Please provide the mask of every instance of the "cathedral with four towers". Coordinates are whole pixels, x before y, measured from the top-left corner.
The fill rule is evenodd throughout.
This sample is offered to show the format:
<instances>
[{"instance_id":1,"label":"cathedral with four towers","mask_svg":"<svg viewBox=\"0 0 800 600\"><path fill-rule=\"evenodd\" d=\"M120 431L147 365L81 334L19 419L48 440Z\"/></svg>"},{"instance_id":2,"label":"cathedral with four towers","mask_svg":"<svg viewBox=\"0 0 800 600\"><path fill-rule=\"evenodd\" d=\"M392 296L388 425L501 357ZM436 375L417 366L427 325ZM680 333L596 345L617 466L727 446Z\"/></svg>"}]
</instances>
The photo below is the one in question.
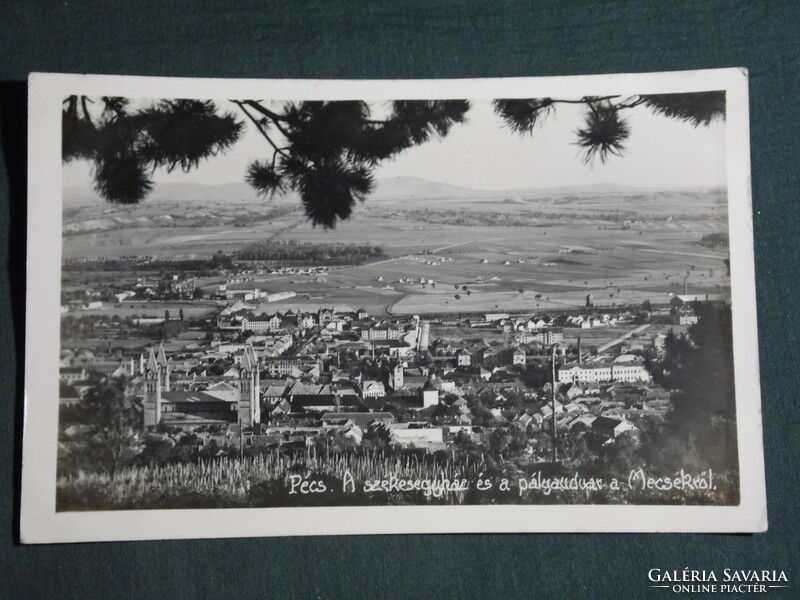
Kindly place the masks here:
<instances>
[{"instance_id":1,"label":"cathedral with four towers","mask_svg":"<svg viewBox=\"0 0 800 600\"><path fill-rule=\"evenodd\" d=\"M142 396L144 411L144 430L161 425L179 427L188 429L208 425L222 425L238 423L244 426L251 426L261 422L259 360L252 346L248 345L237 368L237 377L220 379L203 390L176 390L171 379L171 365L161 345L157 353L151 348L148 359L141 358L140 371L143 379Z\"/></svg>"}]
</instances>

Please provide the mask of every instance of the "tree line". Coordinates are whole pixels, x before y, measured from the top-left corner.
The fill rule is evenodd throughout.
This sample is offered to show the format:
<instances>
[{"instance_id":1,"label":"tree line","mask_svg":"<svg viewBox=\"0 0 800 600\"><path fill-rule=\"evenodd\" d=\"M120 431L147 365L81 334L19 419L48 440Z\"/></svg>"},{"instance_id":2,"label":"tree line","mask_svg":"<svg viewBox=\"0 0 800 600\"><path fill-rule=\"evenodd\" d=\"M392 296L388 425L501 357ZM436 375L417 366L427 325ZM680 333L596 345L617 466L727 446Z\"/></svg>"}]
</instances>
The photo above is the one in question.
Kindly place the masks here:
<instances>
[{"instance_id":1,"label":"tree line","mask_svg":"<svg viewBox=\"0 0 800 600\"><path fill-rule=\"evenodd\" d=\"M148 271L171 272L178 271L183 273L190 272L204 272L231 268L233 264L232 256L219 252L206 258L167 260L167 259L117 258L100 258L92 261L78 260L67 260L62 263L62 271L67 272L127 272Z\"/></svg>"},{"instance_id":2,"label":"tree line","mask_svg":"<svg viewBox=\"0 0 800 600\"><path fill-rule=\"evenodd\" d=\"M329 244L297 243L292 241L288 243L282 242L263 242L252 245L238 252L236 257L240 260L251 261L266 261L318 266L323 265L339 265L360 264L369 260L385 258L383 247L366 244Z\"/></svg>"},{"instance_id":3,"label":"tree line","mask_svg":"<svg viewBox=\"0 0 800 600\"><path fill-rule=\"evenodd\" d=\"M719 233L712 233L703 235L698 243L704 247L713 249L718 248L729 248L729 236L727 232L721 232Z\"/></svg>"}]
</instances>

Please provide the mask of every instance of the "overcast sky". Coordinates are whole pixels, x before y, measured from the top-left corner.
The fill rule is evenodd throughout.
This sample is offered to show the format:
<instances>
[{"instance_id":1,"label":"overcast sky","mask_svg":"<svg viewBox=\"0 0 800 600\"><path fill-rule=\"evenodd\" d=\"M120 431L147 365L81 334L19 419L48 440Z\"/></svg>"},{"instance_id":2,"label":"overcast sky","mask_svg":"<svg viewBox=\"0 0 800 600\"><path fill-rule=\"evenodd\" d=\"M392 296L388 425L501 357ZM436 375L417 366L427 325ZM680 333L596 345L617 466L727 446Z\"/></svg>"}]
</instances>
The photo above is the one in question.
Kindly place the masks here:
<instances>
[{"instance_id":1,"label":"overcast sky","mask_svg":"<svg viewBox=\"0 0 800 600\"><path fill-rule=\"evenodd\" d=\"M414 177L479 189L543 188L601 183L617 183L631 186L664 188L725 185L725 123L718 122L696 128L680 121L652 115L646 107L638 107L624 112L632 131L624 157L612 157L606 165L596 160L592 166L584 165L578 154L575 131L582 123L580 105L559 105L557 109L532 136L521 136L510 132L493 112L489 101L473 101L466 124L454 127L446 138L404 151L393 160L384 162L375 172L376 177ZM210 159L189 173L176 172L168 175L162 168L153 175L156 182L190 182L207 184L241 182L247 165L253 160L270 158L272 153L265 142L248 122L245 135L227 154ZM84 161L77 161L63 168L64 185L90 185L90 165ZM222 101L217 104L226 110L237 110L232 104Z\"/></svg>"}]
</instances>

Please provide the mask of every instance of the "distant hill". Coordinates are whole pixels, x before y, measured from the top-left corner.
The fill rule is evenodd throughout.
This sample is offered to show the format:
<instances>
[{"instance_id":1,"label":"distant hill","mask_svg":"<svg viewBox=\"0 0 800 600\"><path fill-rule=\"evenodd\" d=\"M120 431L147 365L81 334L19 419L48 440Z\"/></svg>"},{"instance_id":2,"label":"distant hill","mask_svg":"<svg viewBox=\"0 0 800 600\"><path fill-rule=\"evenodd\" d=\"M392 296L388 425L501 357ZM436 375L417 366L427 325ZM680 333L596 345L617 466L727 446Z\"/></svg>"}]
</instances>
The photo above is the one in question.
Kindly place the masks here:
<instances>
[{"instance_id":1,"label":"distant hill","mask_svg":"<svg viewBox=\"0 0 800 600\"><path fill-rule=\"evenodd\" d=\"M212 185L189 183L156 183L147 200L160 201L215 202L231 203L260 201L252 187L242 182ZM64 203L85 203L102 202L102 200L90 186L65 186L64 191Z\"/></svg>"},{"instance_id":2,"label":"distant hill","mask_svg":"<svg viewBox=\"0 0 800 600\"><path fill-rule=\"evenodd\" d=\"M535 188L481 189L464 187L412 177L398 177L392 178L378 179L372 197L379 199L462 199L471 199L546 196L633 194L672 191L659 188L629 186L616 183L600 183L544 188ZM713 186L705 188L679 188L678 191L705 191L715 189Z\"/></svg>"},{"instance_id":3,"label":"distant hill","mask_svg":"<svg viewBox=\"0 0 800 600\"><path fill-rule=\"evenodd\" d=\"M396 177L377 180L373 197L377 199L472 199L523 196L588 194L631 193L650 191L645 189L611 183L590 184L549 188L537 188L485 189L464 187L412 177Z\"/></svg>"},{"instance_id":4,"label":"distant hill","mask_svg":"<svg viewBox=\"0 0 800 600\"><path fill-rule=\"evenodd\" d=\"M371 197L377 199L426 199L449 198L472 198L483 197L497 193L494 191L480 190L413 177L394 177L376 179L376 185Z\"/></svg>"},{"instance_id":5,"label":"distant hill","mask_svg":"<svg viewBox=\"0 0 800 600\"><path fill-rule=\"evenodd\" d=\"M157 183L147 199L156 201L219 202L230 203L259 201L260 199L252 188L244 182L212 185L189 183ZM378 199L423 199L470 198L485 197L495 192L472 189L410 177L377 179L375 189L369 198ZM64 203L83 204L103 201L90 186L67 186L64 190ZM282 197L288 201L298 200L297 195L290 192Z\"/></svg>"},{"instance_id":6,"label":"distant hill","mask_svg":"<svg viewBox=\"0 0 800 600\"><path fill-rule=\"evenodd\" d=\"M374 200L408 200L485 199L509 197L556 195L623 194L665 191L655 188L640 188L613 183L603 183L547 188L527 188L490 190L470 188L412 177L377 178L375 189L369 197ZM227 203L256 202L261 200L250 186L243 182L210 185L190 183L157 183L147 200L156 201L216 202ZM64 190L64 203L69 204L90 204L103 202L90 186L66 186ZM297 195L291 192L281 197L287 201L298 201Z\"/></svg>"},{"instance_id":7,"label":"distant hill","mask_svg":"<svg viewBox=\"0 0 800 600\"><path fill-rule=\"evenodd\" d=\"M639 193L653 191L659 191L661 189L630 186L614 183L604 183L588 184L556 187L550 188L528 188L509 190L505 192L521 195L571 195L594 194L624 194Z\"/></svg>"}]
</instances>

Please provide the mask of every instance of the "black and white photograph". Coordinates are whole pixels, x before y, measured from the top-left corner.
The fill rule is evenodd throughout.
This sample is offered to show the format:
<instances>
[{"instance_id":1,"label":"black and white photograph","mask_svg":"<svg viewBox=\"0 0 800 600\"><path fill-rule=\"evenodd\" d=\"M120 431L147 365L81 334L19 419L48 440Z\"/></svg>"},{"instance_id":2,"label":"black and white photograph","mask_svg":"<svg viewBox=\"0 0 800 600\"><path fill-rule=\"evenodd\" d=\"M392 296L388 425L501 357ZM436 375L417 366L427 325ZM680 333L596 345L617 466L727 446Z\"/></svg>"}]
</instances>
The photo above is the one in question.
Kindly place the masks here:
<instances>
[{"instance_id":1,"label":"black and white photograph","mask_svg":"<svg viewBox=\"0 0 800 600\"><path fill-rule=\"evenodd\" d=\"M38 75L30 79L29 247L47 245L49 252L29 255L22 517L23 542L404 532L558 531L760 531L766 528L750 205L746 72L728 69L717 71L561 78L431 81L244 81Z\"/></svg>"}]
</instances>

